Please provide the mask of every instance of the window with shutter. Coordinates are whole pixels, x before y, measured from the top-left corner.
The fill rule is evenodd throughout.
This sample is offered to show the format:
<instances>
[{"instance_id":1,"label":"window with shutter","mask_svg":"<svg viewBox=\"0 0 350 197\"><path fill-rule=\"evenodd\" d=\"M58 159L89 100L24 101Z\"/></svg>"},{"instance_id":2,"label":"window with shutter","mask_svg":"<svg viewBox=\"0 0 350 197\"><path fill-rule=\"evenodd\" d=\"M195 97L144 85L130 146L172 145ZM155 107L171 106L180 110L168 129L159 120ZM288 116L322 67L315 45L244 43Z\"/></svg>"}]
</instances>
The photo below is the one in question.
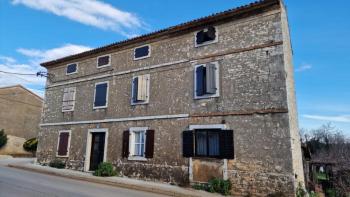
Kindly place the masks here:
<instances>
[{"instance_id":1,"label":"window with shutter","mask_svg":"<svg viewBox=\"0 0 350 197\"><path fill-rule=\"evenodd\" d=\"M148 130L148 128L146 127L133 127L129 129L129 142L128 147L129 149L128 160L139 160L144 161L148 159L146 158L151 158L153 157L154 141L154 131L152 130ZM125 132L124 134L124 141L127 138ZM125 144L126 146L126 141Z\"/></svg>"},{"instance_id":2,"label":"window with shutter","mask_svg":"<svg viewBox=\"0 0 350 197\"><path fill-rule=\"evenodd\" d=\"M197 158L204 157L226 159L234 159L234 147L233 130L225 130L218 128L211 128L205 125L192 125L189 127L195 130L183 131L183 156L186 157L199 157Z\"/></svg>"},{"instance_id":3,"label":"window with shutter","mask_svg":"<svg viewBox=\"0 0 350 197\"><path fill-rule=\"evenodd\" d=\"M75 100L76 89L75 87L71 87L69 88L64 88L62 104L62 112L72 111L74 110Z\"/></svg>"},{"instance_id":4,"label":"window with shutter","mask_svg":"<svg viewBox=\"0 0 350 197\"><path fill-rule=\"evenodd\" d=\"M150 45L146 45L144 46L138 47L134 49L134 60L144 59L145 58L150 57L151 52L151 48Z\"/></svg>"},{"instance_id":5,"label":"window with shutter","mask_svg":"<svg viewBox=\"0 0 350 197\"><path fill-rule=\"evenodd\" d=\"M151 75L147 74L145 75L144 75L133 77L132 84L132 96L131 103L132 105L141 104L147 104L149 101L149 94L150 76Z\"/></svg>"},{"instance_id":6,"label":"window with shutter","mask_svg":"<svg viewBox=\"0 0 350 197\"><path fill-rule=\"evenodd\" d=\"M110 60L111 62L110 58L111 60L111 55L103 55L105 56L101 56L97 58L97 67L99 68L103 67L110 66Z\"/></svg>"},{"instance_id":7,"label":"window with shutter","mask_svg":"<svg viewBox=\"0 0 350 197\"><path fill-rule=\"evenodd\" d=\"M214 43L216 43L218 40L217 32L216 28L211 26L197 32L196 31L195 38L195 47L197 47Z\"/></svg>"},{"instance_id":8,"label":"window with shutter","mask_svg":"<svg viewBox=\"0 0 350 197\"><path fill-rule=\"evenodd\" d=\"M66 72L67 75L77 73L77 63L75 63L67 65Z\"/></svg>"},{"instance_id":9,"label":"window with shutter","mask_svg":"<svg viewBox=\"0 0 350 197\"><path fill-rule=\"evenodd\" d=\"M103 82L99 83L96 83L95 86L94 106L93 108L95 109L100 108L106 108L108 103L108 82Z\"/></svg>"},{"instance_id":10,"label":"window with shutter","mask_svg":"<svg viewBox=\"0 0 350 197\"><path fill-rule=\"evenodd\" d=\"M219 95L219 66L217 62L210 62L210 63L198 65L195 66L194 83L194 98L197 99L207 98L214 97L218 97Z\"/></svg>"},{"instance_id":11,"label":"window with shutter","mask_svg":"<svg viewBox=\"0 0 350 197\"><path fill-rule=\"evenodd\" d=\"M69 155L70 137L70 131L60 131L59 134L58 138L57 153L57 157L68 157Z\"/></svg>"}]
</instances>

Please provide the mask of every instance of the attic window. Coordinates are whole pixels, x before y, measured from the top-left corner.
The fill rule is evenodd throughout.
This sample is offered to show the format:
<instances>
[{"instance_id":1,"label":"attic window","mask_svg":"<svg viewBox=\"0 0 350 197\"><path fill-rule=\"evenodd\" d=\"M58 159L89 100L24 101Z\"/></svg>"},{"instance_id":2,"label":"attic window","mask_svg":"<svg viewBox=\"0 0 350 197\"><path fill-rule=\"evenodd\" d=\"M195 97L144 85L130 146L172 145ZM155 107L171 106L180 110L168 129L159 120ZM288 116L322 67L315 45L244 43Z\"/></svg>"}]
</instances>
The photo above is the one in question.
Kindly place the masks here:
<instances>
[{"instance_id":1,"label":"attic window","mask_svg":"<svg viewBox=\"0 0 350 197\"><path fill-rule=\"evenodd\" d=\"M195 47L205 45L217 42L217 31L215 27L211 26L200 31L196 32L195 39Z\"/></svg>"},{"instance_id":2,"label":"attic window","mask_svg":"<svg viewBox=\"0 0 350 197\"><path fill-rule=\"evenodd\" d=\"M77 73L77 63L75 63L67 65L66 72L67 75Z\"/></svg>"},{"instance_id":3,"label":"attic window","mask_svg":"<svg viewBox=\"0 0 350 197\"><path fill-rule=\"evenodd\" d=\"M105 56L101 56L97 58L97 67L99 68L103 67L110 66L111 56L109 55L103 55Z\"/></svg>"},{"instance_id":4,"label":"attic window","mask_svg":"<svg viewBox=\"0 0 350 197\"><path fill-rule=\"evenodd\" d=\"M144 45L146 46L142 46L134 49L134 60L144 59L145 58L150 57L150 45Z\"/></svg>"}]
</instances>

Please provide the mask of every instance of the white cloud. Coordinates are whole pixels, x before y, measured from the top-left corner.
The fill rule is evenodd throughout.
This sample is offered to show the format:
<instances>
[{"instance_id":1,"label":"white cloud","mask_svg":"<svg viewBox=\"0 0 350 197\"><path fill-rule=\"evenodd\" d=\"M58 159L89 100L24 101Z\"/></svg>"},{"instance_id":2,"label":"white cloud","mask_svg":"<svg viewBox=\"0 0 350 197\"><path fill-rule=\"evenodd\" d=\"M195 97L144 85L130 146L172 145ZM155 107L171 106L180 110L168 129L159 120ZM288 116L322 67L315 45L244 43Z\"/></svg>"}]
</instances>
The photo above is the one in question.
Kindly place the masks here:
<instances>
[{"instance_id":1,"label":"white cloud","mask_svg":"<svg viewBox=\"0 0 350 197\"><path fill-rule=\"evenodd\" d=\"M31 61L35 63L40 63L53 60L67 56L83 52L89 50L91 50L91 47L86 46L82 45L66 44L60 47L47 50L30 49L20 48L16 51L30 58Z\"/></svg>"},{"instance_id":2,"label":"white cloud","mask_svg":"<svg viewBox=\"0 0 350 197\"><path fill-rule=\"evenodd\" d=\"M128 31L135 31L136 29L143 28L144 24L135 14L118 9L109 4L96 0L14 0L11 2L15 5L21 4L31 8L48 12L52 13L58 16L62 16L74 21L87 25L93 26L102 29L107 30L111 30L120 33L125 36L129 37L136 33L131 33Z\"/></svg>"},{"instance_id":3,"label":"white cloud","mask_svg":"<svg viewBox=\"0 0 350 197\"><path fill-rule=\"evenodd\" d=\"M69 44L67 44L60 47L46 50L32 49L27 49L21 48L16 51L27 57L26 63L19 63L13 58L0 55L0 71L9 72L7 73L0 72L0 86L9 86L13 85L20 84L28 88L42 97L44 93L43 89L45 85L46 79L45 77L39 77L35 76L35 72L46 70L39 65L42 61L43 62L52 60L81 52L92 49L88 46ZM32 75L8 74L10 73L32 74Z\"/></svg>"},{"instance_id":4,"label":"white cloud","mask_svg":"<svg viewBox=\"0 0 350 197\"><path fill-rule=\"evenodd\" d=\"M300 72L308 70L312 68L312 65L307 63L302 63L300 67L296 68L296 72Z\"/></svg>"},{"instance_id":5,"label":"white cloud","mask_svg":"<svg viewBox=\"0 0 350 197\"><path fill-rule=\"evenodd\" d=\"M314 115L310 115L306 114L302 116L309 119L318 120L333 122L339 122L350 123L350 115L344 115L330 116Z\"/></svg>"}]
</instances>

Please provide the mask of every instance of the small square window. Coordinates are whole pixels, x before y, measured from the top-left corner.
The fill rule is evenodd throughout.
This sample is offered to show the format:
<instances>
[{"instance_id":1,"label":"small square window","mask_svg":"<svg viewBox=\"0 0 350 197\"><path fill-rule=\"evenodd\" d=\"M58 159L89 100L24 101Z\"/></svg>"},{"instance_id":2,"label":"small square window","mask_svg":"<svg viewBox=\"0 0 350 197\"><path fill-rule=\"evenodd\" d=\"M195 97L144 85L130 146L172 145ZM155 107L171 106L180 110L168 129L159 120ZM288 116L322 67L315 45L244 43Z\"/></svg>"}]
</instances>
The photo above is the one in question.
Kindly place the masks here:
<instances>
[{"instance_id":1,"label":"small square window","mask_svg":"<svg viewBox=\"0 0 350 197\"><path fill-rule=\"evenodd\" d=\"M66 69L66 73L67 75L77 73L77 63L75 63L67 65Z\"/></svg>"},{"instance_id":2,"label":"small square window","mask_svg":"<svg viewBox=\"0 0 350 197\"><path fill-rule=\"evenodd\" d=\"M150 57L150 53L151 53L150 49L150 45L144 45L146 46L142 46L134 49L134 60L144 59L145 58Z\"/></svg>"},{"instance_id":3,"label":"small square window","mask_svg":"<svg viewBox=\"0 0 350 197\"><path fill-rule=\"evenodd\" d=\"M209 44L216 43L218 41L217 30L215 27L211 26L200 31L196 32L195 37L195 47L201 46Z\"/></svg>"},{"instance_id":4,"label":"small square window","mask_svg":"<svg viewBox=\"0 0 350 197\"><path fill-rule=\"evenodd\" d=\"M94 109L101 108L106 108L108 103L108 82L103 82L101 83L97 83L95 86L95 90L94 103L93 107Z\"/></svg>"},{"instance_id":5,"label":"small square window","mask_svg":"<svg viewBox=\"0 0 350 197\"><path fill-rule=\"evenodd\" d=\"M149 102L149 98L150 80L150 76L151 75L148 74L144 75L133 77L132 84L132 96L131 103L132 105L141 104L146 104Z\"/></svg>"},{"instance_id":6,"label":"small square window","mask_svg":"<svg viewBox=\"0 0 350 197\"><path fill-rule=\"evenodd\" d=\"M103 67L110 66L111 56L109 55L103 55L105 56L101 56L97 58L97 67L99 68Z\"/></svg>"},{"instance_id":7,"label":"small square window","mask_svg":"<svg viewBox=\"0 0 350 197\"><path fill-rule=\"evenodd\" d=\"M219 67L217 62L213 62L204 64L198 65L196 65L194 71L194 98L197 99L214 97L218 97L219 95Z\"/></svg>"}]
</instances>

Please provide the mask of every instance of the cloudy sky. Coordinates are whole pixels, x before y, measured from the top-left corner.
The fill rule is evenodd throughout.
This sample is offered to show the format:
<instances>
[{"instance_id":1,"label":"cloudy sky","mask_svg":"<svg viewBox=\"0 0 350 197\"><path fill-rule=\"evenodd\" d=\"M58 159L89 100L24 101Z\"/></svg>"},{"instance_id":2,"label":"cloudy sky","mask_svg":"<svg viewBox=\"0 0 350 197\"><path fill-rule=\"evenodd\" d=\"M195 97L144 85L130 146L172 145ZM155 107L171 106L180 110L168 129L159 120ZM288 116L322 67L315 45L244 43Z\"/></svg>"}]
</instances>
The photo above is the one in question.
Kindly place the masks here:
<instances>
[{"instance_id":1,"label":"cloudy sky","mask_svg":"<svg viewBox=\"0 0 350 197\"><path fill-rule=\"evenodd\" d=\"M252 2L251 0L211 0L191 1L179 0L175 1L165 0L151 0L142 2L134 0L123 1L103 0L0 0L0 87L16 84L22 84L42 96L44 91L45 78L28 75L12 75L1 71L19 73L33 73L46 70L38 64L42 62L77 53L163 28L213 13ZM350 24L349 15L350 0L338 0L332 3L328 1L317 1L285 0L288 9L292 39L294 56L296 87L300 127L307 128L315 128L325 123L330 122L350 135Z\"/></svg>"}]
</instances>

